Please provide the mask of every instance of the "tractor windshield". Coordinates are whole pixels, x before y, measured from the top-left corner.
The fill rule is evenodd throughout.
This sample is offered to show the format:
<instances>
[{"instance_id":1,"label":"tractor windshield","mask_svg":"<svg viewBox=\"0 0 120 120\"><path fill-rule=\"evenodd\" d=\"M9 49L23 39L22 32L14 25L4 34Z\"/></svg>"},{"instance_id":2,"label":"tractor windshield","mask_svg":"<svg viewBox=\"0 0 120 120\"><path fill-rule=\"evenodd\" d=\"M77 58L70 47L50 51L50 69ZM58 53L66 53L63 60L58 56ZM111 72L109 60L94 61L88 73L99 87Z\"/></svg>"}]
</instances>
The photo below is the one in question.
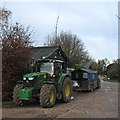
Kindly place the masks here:
<instances>
[{"instance_id":1,"label":"tractor windshield","mask_svg":"<svg viewBox=\"0 0 120 120\"><path fill-rule=\"evenodd\" d=\"M40 66L40 72L44 72L48 73L52 75L54 72L53 65L54 67L53 63L47 62L46 63L42 63Z\"/></svg>"}]
</instances>

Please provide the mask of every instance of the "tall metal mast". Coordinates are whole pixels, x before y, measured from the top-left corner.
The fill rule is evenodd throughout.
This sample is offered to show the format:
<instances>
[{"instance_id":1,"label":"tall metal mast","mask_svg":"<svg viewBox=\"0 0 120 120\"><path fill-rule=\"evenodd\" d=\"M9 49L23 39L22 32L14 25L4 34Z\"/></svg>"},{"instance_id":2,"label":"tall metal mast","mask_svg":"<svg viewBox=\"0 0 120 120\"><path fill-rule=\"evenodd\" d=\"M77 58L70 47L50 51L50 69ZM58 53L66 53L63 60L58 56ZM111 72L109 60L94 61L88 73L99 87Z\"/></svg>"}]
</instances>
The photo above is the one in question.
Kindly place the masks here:
<instances>
[{"instance_id":1,"label":"tall metal mast","mask_svg":"<svg viewBox=\"0 0 120 120\"><path fill-rule=\"evenodd\" d=\"M59 19L60 7L59 8L58 15L56 20L55 33L55 38L57 41L57 35L58 23Z\"/></svg>"}]
</instances>

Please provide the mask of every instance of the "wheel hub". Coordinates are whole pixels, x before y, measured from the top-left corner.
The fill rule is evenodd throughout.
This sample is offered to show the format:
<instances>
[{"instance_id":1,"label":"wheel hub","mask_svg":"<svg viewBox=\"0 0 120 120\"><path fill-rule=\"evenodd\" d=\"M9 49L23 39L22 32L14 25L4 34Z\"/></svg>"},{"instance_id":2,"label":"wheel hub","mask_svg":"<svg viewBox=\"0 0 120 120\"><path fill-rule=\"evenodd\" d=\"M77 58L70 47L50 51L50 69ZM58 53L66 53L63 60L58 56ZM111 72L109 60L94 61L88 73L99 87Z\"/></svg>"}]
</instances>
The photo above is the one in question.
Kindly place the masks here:
<instances>
[{"instance_id":1,"label":"wheel hub","mask_svg":"<svg viewBox=\"0 0 120 120\"><path fill-rule=\"evenodd\" d=\"M50 95L50 102L53 102L54 98L54 94L53 90L51 90Z\"/></svg>"},{"instance_id":2,"label":"wheel hub","mask_svg":"<svg viewBox=\"0 0 120 120\"><path fill-rule=\"evenodd\" d=\"M65 94L67 98L70 94L70 85L68 83L65 87Z\"/></svg>"}]
</instances>

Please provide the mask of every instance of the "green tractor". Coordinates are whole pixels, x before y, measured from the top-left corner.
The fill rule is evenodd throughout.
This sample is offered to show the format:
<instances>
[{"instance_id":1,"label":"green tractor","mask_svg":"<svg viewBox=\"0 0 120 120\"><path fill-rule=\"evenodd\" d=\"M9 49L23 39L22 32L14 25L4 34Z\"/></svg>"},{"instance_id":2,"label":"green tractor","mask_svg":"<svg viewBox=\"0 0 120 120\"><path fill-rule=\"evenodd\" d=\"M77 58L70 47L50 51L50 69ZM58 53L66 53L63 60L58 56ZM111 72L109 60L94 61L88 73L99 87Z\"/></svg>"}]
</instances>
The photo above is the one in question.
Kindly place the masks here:
<instances>
[{"instance_id":1,"label":"green tractor","mask_svg":"<svg viewBox=\"0 0 120 120\"><path fill-rule=\"evenodd\" d=\"M13 101L14 101L16 105L22 105L27 102L28 104L28 101L36 100L38 99L41 106L44 107L52 107L55 105L56 99L59 99L66 103L70 101L71 97L72 87L70 76L67 74L66 73L64 68L63 70L63 63L65 62L58 60L54 59L50 59L42 58L44 59L37 60L35 61L33 73L30 73L23 76L23 80L22 81L18 81L13 91Z\"/></svg>"}]
</instances>

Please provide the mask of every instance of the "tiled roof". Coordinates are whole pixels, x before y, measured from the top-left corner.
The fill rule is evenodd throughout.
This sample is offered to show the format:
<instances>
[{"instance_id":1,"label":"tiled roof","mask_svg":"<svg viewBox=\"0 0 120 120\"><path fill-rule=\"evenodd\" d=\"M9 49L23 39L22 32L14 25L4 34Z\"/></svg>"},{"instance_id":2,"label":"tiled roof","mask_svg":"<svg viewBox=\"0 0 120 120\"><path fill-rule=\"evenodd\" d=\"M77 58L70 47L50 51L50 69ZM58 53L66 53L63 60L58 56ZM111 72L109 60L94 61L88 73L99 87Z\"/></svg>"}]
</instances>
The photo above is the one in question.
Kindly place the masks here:
<instances>
[{"instance_id":1,"label":"tiled roof","mask_svg":"<svg viewBox=\"0 0 120 120\"><path fill-rule=\"evenodd\" d=\"M81 69L81 70L86 72L89 73L97 73L97 71L94 71L90 69Z\"/></svg>"},{"instance_id":2,"label":"tiled roof","mask_svg":"<svg viewBox=\"0 0 120 120\"><path fill-rule=\"evenodd\" d=\"M51 47L36 47L30 48L31 53L32 52L34 58L35 56L35 59L41 59L42 57L46 57L47 58L57 50L60 49L58 46L55 46Z\"/></svg>"},{"instance_id":3,"label":"tiled roof","mask_svg":"<svg viewBox=\"0 0 120 120\"><path fill-rule=\"evenodd\" d=\"M34 60L41 59L43 57L50 58L51 58L51 57L56 51L60 51L60 54L64 59L68 65L69 66L70 65L70 61L69 60L65 54L60 46L45 46L43 47L36 47L30 48L30 52L31 51L33 55L32 56L36 59Z\"/></svg>"}]
</instances>

